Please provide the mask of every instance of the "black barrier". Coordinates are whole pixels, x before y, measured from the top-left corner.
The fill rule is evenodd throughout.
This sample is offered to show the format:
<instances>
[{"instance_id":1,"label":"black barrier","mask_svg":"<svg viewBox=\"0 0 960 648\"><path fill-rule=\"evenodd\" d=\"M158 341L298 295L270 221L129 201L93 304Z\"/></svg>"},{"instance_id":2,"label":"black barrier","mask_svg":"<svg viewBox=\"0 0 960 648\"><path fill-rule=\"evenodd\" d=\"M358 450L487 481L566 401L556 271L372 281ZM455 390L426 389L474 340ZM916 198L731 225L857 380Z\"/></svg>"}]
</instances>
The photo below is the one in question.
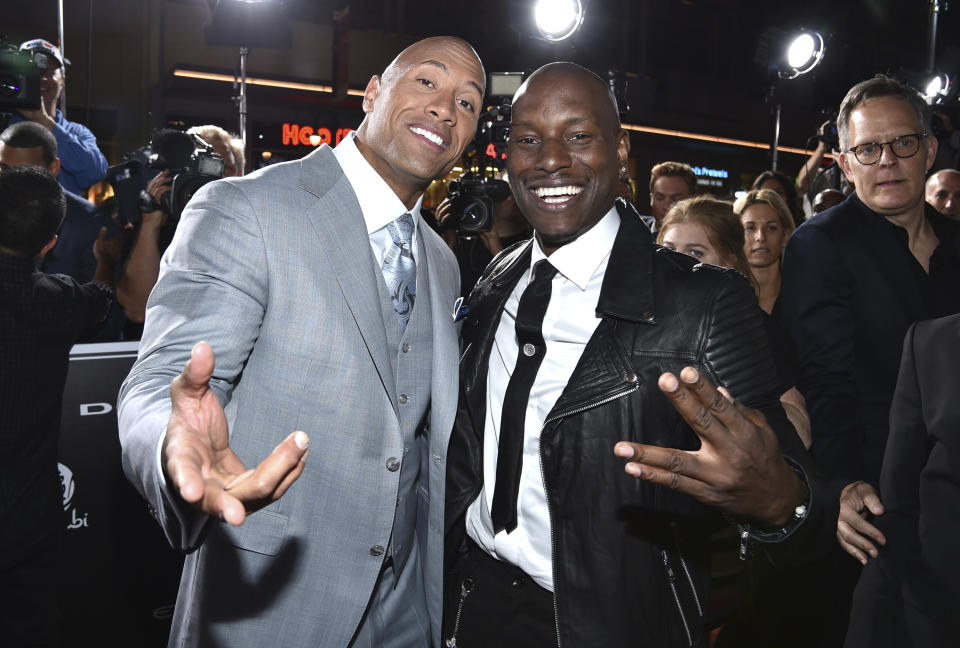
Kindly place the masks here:
<instances>
[{"instance_id":1,"label":"black barrier","mask_svg":"<svg viewBox=\"0 0 960 648\"><path fill-rule=\"evenodd\" d=\"M168 546L159 526L148 513L146 503L123 476L115 408L118 391L136 356L137 342L79 345L72 349L64 396L59 456L66 530L63 548L61 595L61 644L66 647L86 648L90 646L166 647L183 557Z\"/></svg>"}]
</instances>

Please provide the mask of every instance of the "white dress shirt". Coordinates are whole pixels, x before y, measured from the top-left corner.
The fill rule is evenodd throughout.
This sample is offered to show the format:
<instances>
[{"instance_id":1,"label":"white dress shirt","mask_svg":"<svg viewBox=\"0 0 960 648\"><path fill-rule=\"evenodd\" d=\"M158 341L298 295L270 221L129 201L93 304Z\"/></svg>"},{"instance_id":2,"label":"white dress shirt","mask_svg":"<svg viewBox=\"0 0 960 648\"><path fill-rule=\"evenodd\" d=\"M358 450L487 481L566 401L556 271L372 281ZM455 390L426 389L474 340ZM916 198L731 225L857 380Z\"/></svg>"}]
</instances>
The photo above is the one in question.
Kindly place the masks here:
<instances>
[{"instance_id":1,"label":"white dress shirt","mask_svg":"<svg viewBox=\"0 0 960 648\"><path fill-rule=\"evenodd\" d=\"M359 151L354 140L356 132L350 132L336 147L333 152L347 179L353 188L359 202L377 265L382 267L383 257L392 240L385 226L406 213L410 213L414 222L414 230L411 248L415 261L419 261L417 251L417 237L420 220L419 216L422 199L422 194L412 209L408 210L389 186L367 161Z\"/></svg>"},{"instance_id":2,"label":"white dress shirt","mask_svg":"<svg viewBox=\"0 0 960 648\"><path fill-rule=\"evenodd\" d=\"M498 326L490 356L486 390L486 413L484 433L484 485L480 494L467 510L466 525L468 535L490 555L520 568L546 589L553 591L551 528L540 462L539 445L543 423L566 385L600 320L596 314L601 285L621 218L613 207L597 224L574 241L559 248L547 260L559 271L552 281L551 298L541 327L547 350L531 389L525 417L522 464L517 507L517 529L494 534L490 512L495 488L500 424L506 388L516 363L519 351L515 329L515 320L521 296L531 279L533 265L546 256L534 238L530 265L518 282L507 301Z\"/></svg>"}]
</instances>

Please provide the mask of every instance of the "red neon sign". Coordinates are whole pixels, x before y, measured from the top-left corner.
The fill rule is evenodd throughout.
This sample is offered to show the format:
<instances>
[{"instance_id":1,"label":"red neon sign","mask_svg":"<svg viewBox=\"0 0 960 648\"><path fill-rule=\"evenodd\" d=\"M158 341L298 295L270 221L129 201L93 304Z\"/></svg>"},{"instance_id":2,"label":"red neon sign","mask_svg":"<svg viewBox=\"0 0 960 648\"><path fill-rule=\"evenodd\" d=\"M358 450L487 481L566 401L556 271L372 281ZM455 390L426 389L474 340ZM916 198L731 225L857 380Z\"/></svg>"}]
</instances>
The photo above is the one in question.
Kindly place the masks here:
<instances>
[{"instance_id":1,"label":"red neon sign","mask_svg":"<svg viewBox=\"0 0 960 648\"><path fill-rule=\"evenodd\" d=\"M344 137L355 129L349 128L338 128L335 132L325 127L313 127L296 124L284 123L282 127L282 145L287 146L318 146L322 144L334 145L339 144ZM316 144L311 143L311 138L316 139Z\"/></svg>"}]
</instances>

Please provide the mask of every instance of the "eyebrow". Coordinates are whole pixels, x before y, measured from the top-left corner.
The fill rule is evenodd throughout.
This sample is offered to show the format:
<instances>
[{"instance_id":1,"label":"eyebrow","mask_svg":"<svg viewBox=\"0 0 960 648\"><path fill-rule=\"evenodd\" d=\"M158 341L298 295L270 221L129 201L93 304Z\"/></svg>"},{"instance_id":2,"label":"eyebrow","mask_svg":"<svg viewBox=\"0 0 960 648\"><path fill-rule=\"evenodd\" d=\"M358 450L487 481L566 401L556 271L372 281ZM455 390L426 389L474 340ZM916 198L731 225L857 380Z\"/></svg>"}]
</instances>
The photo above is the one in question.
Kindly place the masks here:
<instances>
[{"instance_id":1,"label":"eyebrow","mask_svg":"<svg viewBox=\"0 0 960 648\"><path fill-rule=\"evenodd\" d=\"M429 65L437 68L449 75L449 69L445 64L437 60L429 59L420 62L419 65ZM477 83L472 80L468 80L466 84L473 86L478 92L482 98L485 93L483 89Z\"/></svg>"},{"instance_id":2,"label":"eyebrow","mask_svg":"<svg viewBox=\"0 0 960 648\"><path fill-rule=\"evenodd\" d=\"M589 121L589 118L585 117L574 117L562 123L566 126L574 125ZM533 123L529 121L511 121L510 125L511 128L524 127L532 127Z\"/></svg>"}]
</instances>

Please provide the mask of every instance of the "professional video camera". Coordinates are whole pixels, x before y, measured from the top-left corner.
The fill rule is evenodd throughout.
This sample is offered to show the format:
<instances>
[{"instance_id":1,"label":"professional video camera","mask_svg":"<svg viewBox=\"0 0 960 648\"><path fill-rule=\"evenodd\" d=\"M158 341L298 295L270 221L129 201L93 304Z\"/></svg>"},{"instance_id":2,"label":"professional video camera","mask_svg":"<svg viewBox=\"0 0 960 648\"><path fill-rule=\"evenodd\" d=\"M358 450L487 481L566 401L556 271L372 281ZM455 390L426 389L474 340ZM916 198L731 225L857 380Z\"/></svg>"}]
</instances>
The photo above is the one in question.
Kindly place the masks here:
<instances>
[{"instance_id":1,"label":"professional video camera","mask_svg":"<svg viewBox=\"0 0 960 648\"><path fill-rule=\"evenodd\" d=\"M459 178L450 182L448 188L448 196L451 201L451 215L458 234L473 234L489 231L493 225L493 217L494 203L504 201L510 194L509 185L505 181L469 172Z\"/></svg>"},{"instance_id":2,"label":"professional video camera","mask_svg":"<svg viewBox=\"0 0 960 648\"><path fill-rule=\"evenodd\" d=\"M450 222L455 225L457 233L467 235L489 231L493 224L493 205L506 199L510 194L509 186L505 181L492 178L494 170L501 168L509 134L512 96L524 79L521 73L490 73L489 86L490 97L495 102L479 117L477 134L465 152L465 157L470 160L472 169L458 179L450 182L447 196L452 200Z\"/></svg>"},{"instance_id":3,"label":"professional video camera","mask_svg":"<svg viewBox=\"0 0 960 648\"><path fill-rule=\"evenodd\" d=\"M0 35L0 111L13 111L21 109L38 109L41 105L41 77L47 66L47 56L41 52L21 51L18 47L8 44L5 35Z\"/></svg>"},{"instance_id":4,"label":"professional video camera","mask_svg":"<svg viewBox=\"0 0 960 648\"><path fill-rule=\"evenodd\" d=\"M213 147L197 136L173 129L159 129L152 134L150 146L122 155L120 163L107 169L107 179L113 187L118 199L121 218L129 222L139 222L141 213L160 209L167 214L171 223L178 222L184 207L200 187L213 180L223 177L224 163L221 157L215 153ZM146 191L147 182L163 170L169 170L172 177L171 189L157 201Z\"/></svg>"}]
</instances>

